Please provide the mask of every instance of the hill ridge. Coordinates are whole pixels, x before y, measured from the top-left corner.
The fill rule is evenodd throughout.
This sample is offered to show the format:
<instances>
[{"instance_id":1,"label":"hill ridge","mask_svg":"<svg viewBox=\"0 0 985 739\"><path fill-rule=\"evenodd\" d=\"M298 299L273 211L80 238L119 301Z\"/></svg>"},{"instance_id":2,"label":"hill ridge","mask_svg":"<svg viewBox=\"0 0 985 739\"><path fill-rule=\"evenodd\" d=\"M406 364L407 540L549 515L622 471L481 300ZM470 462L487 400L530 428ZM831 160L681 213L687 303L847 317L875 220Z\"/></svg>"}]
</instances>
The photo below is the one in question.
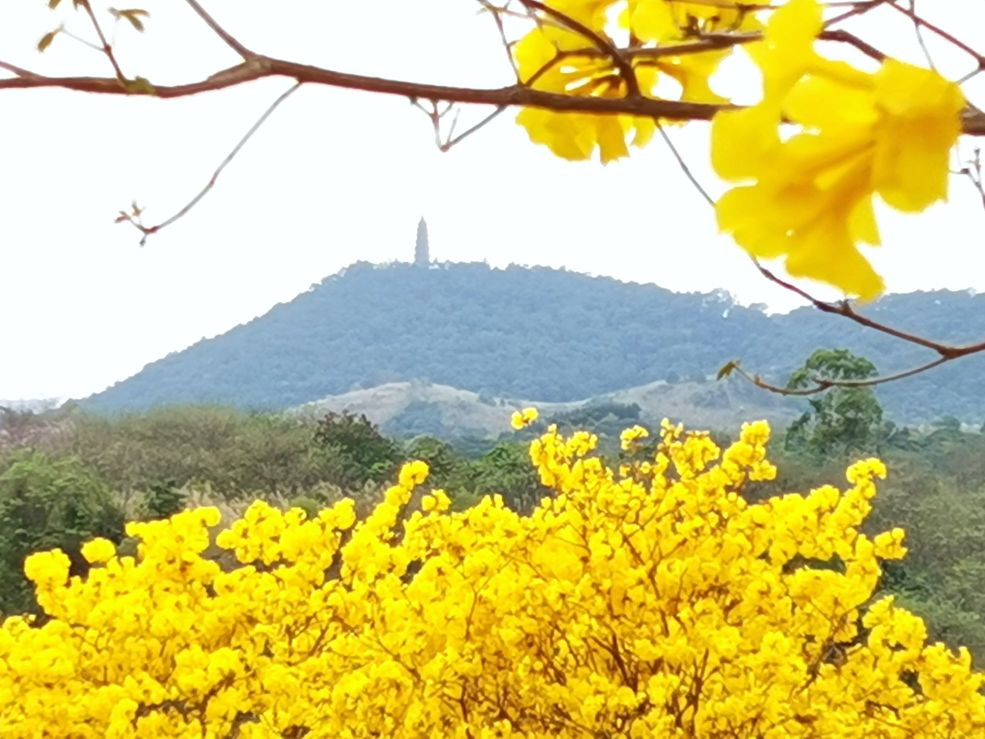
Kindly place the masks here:
<instances>
[{"instance_id":1,"label":"hill ridge","mask_svg":"<svg viewBox=\"0 0 985 739\"><path fill-rule=\"evenodd\" d=\"M751 370L781 383L817 347L846 347L875 361L881 372L895 372L928 360L928 352L809 308L773 315L737 303L727 292L675 293L666 288L544 267L493 268L484 263L444 264L427 269L404 263L377 265L360 262L322 280L290 301L275 305L264 315L149 364L135 375L80 402L93 411L114 412L178 403L222 403L246 408L279 410L357 389L416 379L490 396L535 398L548 402L567 402L608 394L658 381L704 380L727 361L738 358ZM891 418L914 423L949 414L979 424L985 417L985 401L973 389L985 380L985 361L971 356L944 368L879 390ZM886 297L864 309L905 329L944 341L964 342L985 336L985 297L965 291L928 291Z\"/></svg>"}]
</instances>

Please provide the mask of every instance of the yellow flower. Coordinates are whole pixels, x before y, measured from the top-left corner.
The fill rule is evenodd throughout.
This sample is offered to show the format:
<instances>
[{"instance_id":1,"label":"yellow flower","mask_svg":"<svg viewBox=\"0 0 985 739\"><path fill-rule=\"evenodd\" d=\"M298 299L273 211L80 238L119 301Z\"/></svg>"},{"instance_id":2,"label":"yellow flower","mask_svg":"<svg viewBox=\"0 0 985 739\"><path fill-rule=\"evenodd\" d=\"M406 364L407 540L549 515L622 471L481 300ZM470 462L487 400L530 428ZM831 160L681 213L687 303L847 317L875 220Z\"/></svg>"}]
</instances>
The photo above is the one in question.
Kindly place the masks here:
<instances>
[{"instance_id":1,"label":"yellow flower","mask_svg":"<svg viewBox=\"0 0 985 739\"><path fill-rule=\"evenodd\" d=\"M27 578L35 583L40 587L47 587L58 584L63 584L68 577L70 561L67 555L58 548L50 551L34 553L25 558L24 571Z\"/></svg>"},{"instance_id":2,"label":"yellow flower","mask_svg":"<svg viewBox=\"0 0 985 739\"><path fill-rule=\"evenodd\" d=\"M791 275L821 280L868 300L882 292L883 283L857 245L881 243L873 208L873 194L899 210L918 211L946 196L949 152L958 138L963 97L959 87L931 71L888 59L876 74L867 74L842 63L822 59L813 50L814 36L820 28L820 9L816 0L793 0L775 13L767 27L765 43L752 52L764 75L764 99L750 109L718 113L712 126L712 161L719 176L742 183L725 193L716 205L719 226L756 258L784 257ZM781 142L779 130L782 121L798 124L801 131Z\"/></svg>"},{"instance_id":3,"label":"yellow flower","mask_svg":"<svg viewBox=\"0 0 985 739\"><path fill-rule=\"evenodd\" d=\"M84 558L89 562L95 564L107 562L115 555L116 551L115 545L111 541L100 537L87 542L82 546L81 551Z\"/></svg>"},{"instance_id":4,"label":"yellow flower","mask_svg":"<svg viewBox=\"0 0 985 739\"><path fill-rule=\"evenodd\" d=\"M401 487L411 489L423 483L426 479L429 473L429 468L426 462L416 460L403 465L399 473L399 483Z\"/></svg>"},{"instance_id":5,"label":"yellow flower","mask_svg":"<svg viewBox=\"0 0 985 739\"><path fill-rule=\"evenodd\" d=\"M876 536L873 541L875 548L875 556L881 559L901 559L905 556L907 549L902 543L906 533L900 528L895 528L890 531L881 533Z\"/></svg>"},{"instance_id":6,"label":"yellow flower","mask_svg":"<svg viewBox=\"0 0 985 739\"><path fill-rule=\"evenodd\" d=\"M629 451L638 440L648 438L649 432L646 428L636 425L632 427L624 430L620 433L620 446L623 451Z\"/></svg>"},{"instance_id":7,"label":"yellow flower","mask_svg":"<svg viewBox=\"0 0 985 739\"><path fill-rule=\"evenodd\" d=\"M583 34L544 13L542 21L512 47L520 79L534 89L573 96L612 98L625 98L631 89L618 65ZM614 0L553 0L548 4L603 37L629 31L637 43L654 49L689 42L696 32L747 31L759 27L754 15L738 6L728 9L699 2L682 3L665 0L632 0L618 16L618 28L612 28ZM591 159L597 151L602 164L629 155L629 146L645 146L657 131L656 121L648 117L578 113L560 113L538 108L526 108L517 115L517 122L525 128L532 141L549 147L555 155L571 160ZM716 104L725 100L710 89L709 79L732 50L727 49L677 55L635 55L629 63L641 95L655 97L658 83L663 76L675 82L679 91L671 95L675 99ZM659 97L667 97L667 87Z\"/></svg>"},{"instance_id":8,"label":"yellow flower","mask_svg":"<svg viewBox=\"0 0 985 739\"><path fill-rule=\"evenodd\" d=\"M539 416L537 409L533 407L528 407L520 411L514 412L511 417L511 425L514 430L519 430L524 428L535 422Z\"/></svg>"}]
</instances>

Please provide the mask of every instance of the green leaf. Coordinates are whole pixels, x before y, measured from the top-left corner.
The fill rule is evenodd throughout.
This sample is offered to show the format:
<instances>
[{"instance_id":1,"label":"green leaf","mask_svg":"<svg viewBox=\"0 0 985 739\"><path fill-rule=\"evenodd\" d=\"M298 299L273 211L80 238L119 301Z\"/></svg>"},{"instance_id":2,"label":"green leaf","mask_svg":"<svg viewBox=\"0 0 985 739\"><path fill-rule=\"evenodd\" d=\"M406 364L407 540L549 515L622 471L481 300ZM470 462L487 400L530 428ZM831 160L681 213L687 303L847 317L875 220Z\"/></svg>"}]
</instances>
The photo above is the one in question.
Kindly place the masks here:
<instances>
[{"instance_id":1,"label":"green leaf","mask_svg":"<svg viewBox=\"0 0 985 739\"><path fill-rule=\"evenodd\" d=\"M37 44L37 48L38 52L43 52L50 46L54 39L61 29L57 29L44 34Z\"/></svg>"},{"instance_id":2,"label":"green leaf","mask_svg":"<svg viewBox=\"0 0 985 739\"><path fill-rule=\"evenodd\" d=\"M729 376L732 372L740 366L740 360L731 360L720 368L716 376L716 380L721 380Z\"/></svg>"}]
</instances>

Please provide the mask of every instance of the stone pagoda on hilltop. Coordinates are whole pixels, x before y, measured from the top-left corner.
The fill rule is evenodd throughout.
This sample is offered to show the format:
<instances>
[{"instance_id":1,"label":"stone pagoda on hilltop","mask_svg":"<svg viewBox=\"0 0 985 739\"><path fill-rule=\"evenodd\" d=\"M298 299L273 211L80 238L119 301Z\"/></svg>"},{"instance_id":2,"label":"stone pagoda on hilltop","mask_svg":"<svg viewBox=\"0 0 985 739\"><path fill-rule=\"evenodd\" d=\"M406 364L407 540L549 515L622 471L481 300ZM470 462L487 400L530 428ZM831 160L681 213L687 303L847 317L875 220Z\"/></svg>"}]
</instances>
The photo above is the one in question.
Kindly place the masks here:
<instances>
[{"instance_id":1,"label":"stone pagoda on hilltop","mask_svg":"<svg viewBox=\"0 0 985 739\"><path fill-rule=\"evenodd\" d=\"M423 217L419 221L417 232L414 259L414 265L418 267L428 268L430 262L427 223Z\"/></svg>"}]
</instances>

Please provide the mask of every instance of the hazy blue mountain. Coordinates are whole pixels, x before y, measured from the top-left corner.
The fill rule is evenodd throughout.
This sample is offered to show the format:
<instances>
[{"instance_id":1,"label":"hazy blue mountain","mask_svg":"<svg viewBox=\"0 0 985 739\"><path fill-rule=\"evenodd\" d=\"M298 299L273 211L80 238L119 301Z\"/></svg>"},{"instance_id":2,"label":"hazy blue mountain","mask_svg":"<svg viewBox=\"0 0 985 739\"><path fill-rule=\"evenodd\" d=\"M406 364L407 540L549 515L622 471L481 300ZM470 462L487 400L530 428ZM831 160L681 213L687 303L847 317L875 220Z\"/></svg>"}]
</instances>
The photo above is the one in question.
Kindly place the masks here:
<instances>
[{"instance_id":1,"label":"hazy blue mountain","mask_svg":"<svg viewBox=\"0 0 985 739\"><path fill-rule=\"evenodd\" d=\"M741 358L746 368L781 382L817 347L846 347L873 360L881 372L897 371L934 357L929 352L807 308L777 317L737 305L725 292L676 294L662 288L544 268L493 269L483 264L415 265L358 263L259 318L148 365L136 375L82 402L87 409L112 412L178 403L220 403L255 409L281 409L361 388L414 379L492 396L561 402L584 399L658 381L704 380L730 359ZM970 357L938 370L879 390L890 417L900 421L922 421L950 414L976 423L985 418L985 400L979 390L985 380L985 357ZM985 338L985 296L942 291L888 296L865 311L912 331L950 342Z\"/></svg>"}]
</instances>

